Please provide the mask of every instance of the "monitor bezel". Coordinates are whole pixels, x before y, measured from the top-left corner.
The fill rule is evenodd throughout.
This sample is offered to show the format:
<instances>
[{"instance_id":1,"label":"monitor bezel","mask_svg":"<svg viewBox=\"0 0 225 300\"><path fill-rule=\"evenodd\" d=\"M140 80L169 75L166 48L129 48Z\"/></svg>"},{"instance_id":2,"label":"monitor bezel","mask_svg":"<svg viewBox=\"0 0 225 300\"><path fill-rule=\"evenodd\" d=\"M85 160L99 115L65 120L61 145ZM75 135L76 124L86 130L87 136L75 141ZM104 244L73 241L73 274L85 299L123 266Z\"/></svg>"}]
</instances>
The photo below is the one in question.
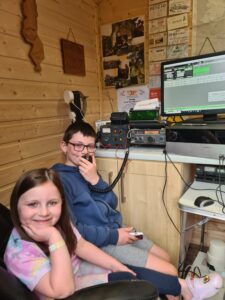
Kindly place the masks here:
<instances>
[{"instance_id":1,"label":"monitor bezel","mask_svg":"<svg viewBox=\"0 0 225 300\"><path fill-rule=\"evenodd\" d=\"M219 56L225 56L225 51L219 51L221 52L216 52L205 54L200 55L192 56L170 60L165 61L161 63L161 114L163 117L178 116L194 116L199 115L197 116L202 116L203 119L207 119L207 117L210 119L216 119L218 114L225 114L225 107L221 109L213 109L202 110L188 111L184 111L177 113L173 113L167 112L165 111L164 86L164 67L167 66L174 64L180 64L185 63L189 61L196 61L201 59Z\"/></svg>"}]
</instances>

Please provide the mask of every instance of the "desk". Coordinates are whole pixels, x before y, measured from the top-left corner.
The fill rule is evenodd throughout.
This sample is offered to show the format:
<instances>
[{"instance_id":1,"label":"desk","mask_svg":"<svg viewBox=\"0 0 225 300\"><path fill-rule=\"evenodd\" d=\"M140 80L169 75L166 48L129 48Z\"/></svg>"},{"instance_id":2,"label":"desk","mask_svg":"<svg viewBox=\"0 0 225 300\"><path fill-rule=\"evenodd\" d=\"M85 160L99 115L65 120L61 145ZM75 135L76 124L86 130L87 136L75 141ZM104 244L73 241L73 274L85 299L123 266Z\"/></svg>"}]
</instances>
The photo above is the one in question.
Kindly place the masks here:
<instances>
[{"instance_id":1,"label":"desk","mask_svg":"<svg viewBox=\"0 0 225 300\"><path fill-rule=\"evenodd\" d=\"M214 200L217 200L216 193L216 189L218 186L218 184L202 182L198 181L194 181L190 188L186 191L180 199L178 203L178 207L182 212L182 226L181 224L182 232L181 245L180 258L180 262L183 262L185 258L185 230L187 227L187 213L196 214L205 217L225 221L225 214L222 210L222 205L216 202L209 206L200 208L194 205L195 199L199 196L207 196ZM198 266L203 274L208 274L208 268L206 262L205 253L199 251L198 255L192 266L193 267ZM224 287L218 294L210 298L210 300L222 300L224 293ZM202 226L202 231L203 239L204 241L204 226ZM225 192L225 185L221 186L221 190ZM223 194L224 200L225 198L225 194ZM220 195L218 193L220 201ZM225 277L224 282L225 284Z\"/></svg>"},{"instance_id":2,"label":"desk","mask_svg":"<svg viewBox=\"0 0 225 300\"><path fill-rule=\"evenodd\" d=\"M135 227L144 232L146 236L153 240L157 244L168 251L174 264L178 265L181 241L180 235L169 220L162 199L162 194L164 187L166 175L167 177L167 186L165 194L165 201L168 211L180 233L181 230L181 211L177 208L178 200L183 194L186 187L183 179L189 184L193 179L193 174L194 164L213 165L219 165L219 161L211 159L184 156L169 154L171 161L167 158L167 165L165 161L165 155L162 148L146 147L135 147L131 146L130 150L128 163L121 181L115 187L119 202L119 207L125 222ZM98 170L106 182L112 182L118 173L125 154L125 149L97 149L96 152ZM218 234L223 236L224 232L223 230ZM176 169L171 162L175 163ZM156 218L161 222L156 222Z\"/></svg>"},{"instance_id":3,"label":"desk","mask_svg":"<svg viewBox=\"0 0 225 300\"><path fill-rule=\"evenodd\" d=\"M202 182L198 181L194 181L190 187L183 195L180 199L178 203L178 207L182 212L182 226L181 224L182 232L181 241L180 258L180 262L184 261L185 257L185 246L186 242L185 237L185 233L187 229L187 213L195 214L199 215L203 217L216 219L225 221L225 214L222 210L222 205L217 202L209 206L200 208L194 204L195 199L199 196L207 196L214 200L217 200L216 193L216 189L219 184ZM204 227L202 224L202 239L204 242ZM225 185L221 186L221 190L225 192ZM218 192L219 199L221 202L220 192ZM223 194L223 198L225 199L225 194ZM208 219L205 220L208 221Z\"/></svg>"},{"instance_id":4,"label":"desk","mask_svg":"<svg viewBox=\"0 0 225 300\"><path fill-rule=\"evenodd\" d=\"M195 206L194 203L195 199L199 196L207 196L214 200L217 200L216 193L216 189L219 185L214 183L209 183L197 181L194 181L190 188L186 191L180 199L178 203L178 206L181 211L195 214L207 217L225 221L225 213L223 213L222 209L222 205L216 202L213 204L209 206L200 208L200 207ZM221 189L224 193L223 192L224 203L225 201L225 186L223 185L222 184ZM220 194L218 191L219 198L221 201L220 197Z\"/></svg>"}]
</instances>

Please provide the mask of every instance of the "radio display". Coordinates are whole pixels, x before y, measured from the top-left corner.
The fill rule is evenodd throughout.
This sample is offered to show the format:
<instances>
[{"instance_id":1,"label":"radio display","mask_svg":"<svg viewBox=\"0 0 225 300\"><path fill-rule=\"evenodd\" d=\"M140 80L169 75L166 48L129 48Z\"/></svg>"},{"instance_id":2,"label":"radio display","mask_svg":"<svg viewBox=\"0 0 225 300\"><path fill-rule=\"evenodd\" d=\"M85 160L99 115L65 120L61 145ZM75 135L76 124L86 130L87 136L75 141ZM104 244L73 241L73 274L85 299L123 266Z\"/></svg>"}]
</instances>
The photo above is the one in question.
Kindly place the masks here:
<instances>
[{"instance_id":1,"label":"radio display","mask_svg":"<svg viewBox=\"0 0 225 300\"><path fill-rule=\"evenodd\" d=\"M144 130L144 134L158 134L161 132L158 130Z\"/></svg>"}]
</instances>

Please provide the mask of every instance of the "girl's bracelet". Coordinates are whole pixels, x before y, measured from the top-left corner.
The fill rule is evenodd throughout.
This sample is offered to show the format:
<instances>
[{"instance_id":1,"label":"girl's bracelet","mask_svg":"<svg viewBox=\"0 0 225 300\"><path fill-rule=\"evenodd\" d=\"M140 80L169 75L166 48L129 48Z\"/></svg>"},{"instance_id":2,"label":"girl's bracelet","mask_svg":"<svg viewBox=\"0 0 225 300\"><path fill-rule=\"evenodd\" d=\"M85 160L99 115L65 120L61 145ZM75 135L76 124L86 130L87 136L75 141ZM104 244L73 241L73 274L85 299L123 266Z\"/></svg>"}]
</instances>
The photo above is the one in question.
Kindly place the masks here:
<instances>
[{"instance_id":1,"label":"girl's bracelet","mask_svg":"<svg viewBox=\"0 0 225 300\"><path fill-rule=\"evenodd\" d=\"M50 245L49 246L49 251L52 252L53 252L60 248L65 246L65 244L64 240L59 240L59 241Z\"/></svg>"}]
</instances>

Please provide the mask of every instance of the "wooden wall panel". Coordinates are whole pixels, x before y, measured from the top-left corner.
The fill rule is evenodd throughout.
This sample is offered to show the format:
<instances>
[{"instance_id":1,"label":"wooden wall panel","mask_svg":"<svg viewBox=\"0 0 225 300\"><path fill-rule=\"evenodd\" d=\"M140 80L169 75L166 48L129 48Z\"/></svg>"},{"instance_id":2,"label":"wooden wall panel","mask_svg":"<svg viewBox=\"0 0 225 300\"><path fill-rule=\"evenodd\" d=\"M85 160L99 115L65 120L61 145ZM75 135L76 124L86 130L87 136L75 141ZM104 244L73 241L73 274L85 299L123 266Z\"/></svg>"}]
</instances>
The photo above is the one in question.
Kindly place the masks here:
<instances>
[{"instance_id":1,"label":"wooden wall panel","mask_svg":"<svg viewBox=\"0 0 225 300\"><path fill-rule=\"evenodd\" d=\"M59 143L62 139L63 135L61 133L60 135L50 136L34 139L25 141L20 143L20 147L21 157L22 159L27 158L28 158L42 154L53 152L59 149Z\"/></svg>"},{"instance_id":2,"label":"wooden wall panel","mask_svg":"<svg viewBox=\"0 0 225 300\"><path fill-rule=\"evenodd\" d=\"M41 102L37 101L27 102L22 101L18 102L12 101L10 103L11 108L9 111L9 103L7 102L3 102L3 100L0 104L1 118L1 122L8 121L24 120L31 119L44 118L48 117L67 116L68 114L68 110L65 104L61 101L54 101L56 102L50 101Z\"/></svg>"},{"instance_id":3,"label":"wooden wall panel","mask_svg":"<svg viewBox=\"0 0 225 300\"><path fill-rule=\"evenodd\" d=\"M8 79L14 78L14 79L27 81L28 80L46 82L55 83L74 84L87 85L84 83L88 82L88 85L96 85L96 74L88 72L85 77L71 76L65 75L61 67L49 65L42 65L42 73L37 73L33 71L33 66L30 62L26 61L19 60L12 58L0 57L1 73L4 78L10 78Z\"/></svg>"},{"instance_id":4,"label":"wooden wall panel","mask_svg":"<svg viewBox=\"0 0 225 300\"><path fill-rule=\"evenodd\" d=\"M46 120L28 121L21 121L18 127L17 124L19 122L10 122L10 124L5 124L0 126L0 144L3 144L11 142L25 140L43 136L49 136L54 135L58 133L62 133L68 125L69 123L66 117L62 119L50 119Z\"/></svg>"},{"instance_id":5,"label":"wooden wall panel","mask_svg":"<svg viewBox=\"0 0 225 300\"><path fill-rule=\"evenodd\" d=\"M148 6L148 0L124 0L122 1L118 0L115 0L111 1L101 1L100 4L99 8L100 20L102 24L105 24L130 18L145 14Z\"/></svg>"},{"instance_id":6,"label":"wooden wall panel","mask_svg":"<svg viewBox=\"0 0 225 300\"><path fill-rule=\"evenodd\" d=\"M204 243L205 246L209 246L210 240L213 239L220 239L224 241L225 243L225 222L223 221L215 220L211 219L205 226ZM201 240L201 228L202 227L198 226L194 229L193 228L193 233L191 242L194 244L199 244ZM195 219L195 223L199 222L201 219L201 217L196 215Z\"/></svg>"},{"instance_id":7,"label":"wooden wall panel","mask_svg":"<svg viewBox=\"0 0 225 300\"><path fill-rule=\"evenodd\" d=\"M31 169L46 167L50 167L56 162L62 160L62 154L58 152L54 152L49 154L32 158L32 159L25 160L27 159L21 161L20 163L12 164L7 165L7 167L1 167L0 170L0 174L1 186L0 188L1 202L6 204L8 205L11 192L15 182L21 174Z\"/></svg>"},{"instance_id":8,"label":"wooden wall panel","mask_svg":"<svg viewBox=\"0 0 225 300\"><path fill-rule=\"evenodd\" d=\"M62 154L58 152L54 151L54 152L42 155L36 157L32 157L28 159L24 159L19 162L9 164L0 168L0 181L3 187L4 186L8 184L11 184L16 181L19 176L24 172L25 172L30 169L34 168L45 167L50 167L56 162L60 160L62 160Z\"/></svg>"},{"instance_id":9,"label":"wooden wall panel","mask_svg":"<svg viewBox=\"0 0 225 300\"><path fill-rule=\"evenodd\" d=\"M13 188L14 184L10 185L9 185L3 188L0 188L1 199L1 203L3 203L5 205L9 207L10 196Z\"/></svg>"},{"instance_id":10,"label":"wooden wall panel","mask_svg":"<svg viewBox=\"0 0 225 300\"><path fill-rule=\"evenodd\" d=\"M30 50L30 45L25 42L21 35L21 22L22 18L21 7L21 0L12 0L8 1L0 0L0 87L1 91L0 98L0 201L8 203L11 190L18 176L30 168L47 167L63 159L59 146L59 142L65 129L70 124L69 113L69 106L63 101L63 93L65 89L81 91L87 97L87 112L84 119L94 124L95 120L100 118L99 80L97 46L98 18L97 7L93 0L60 0L54 1L36 0L38 12L38 34L43 44L45 57L41 65L42 69L40 73L36 73L28 55ZM72 41L75 36L76 42L84 45L86 77L64 74L62 66L62 58L60 42L60 38L66 38L70 27L73 31L74 37L70 34L68 38Z\"/></svg>"},{"instance_id":11,"label":"wooden wall panel","mask_svg":"<svg viewBox=\"0 0 225 300\"><path fill-rule=\"evenodd\" d=\"M9 143L0 146L0 165L2 166L9 163L16 162L25 158L28 158L53 151L53 152L59 149L59 142L61 141L63 134L59 134L59 135L46 136L46 137L31 139L24 141L9 144Z\"/></svg>"},{"instance_id":12,"label":"wooden wall panel","mask_svg":"<svg viewBox=\"0 0 225 300\"><path fill-rule=\"evenodd\" d=\"M62 91L67 88L68 89L74 89L74 85L70 84L71 85L66 85L62 83L58 84L46 82L36 82L28 81L25 86L23 82L15 79L1 79L0 82L1 93L0 94L0 100L4 100L7 99L7 101L12 101L15 99L32 100L30 99L40 100L44 100L48 99L48 101L57 99L63 100L63 96ZM98 99L98 90L97 86L85 86L85 91L86 91L85 95L89 95L87 100L88 102L94 99ZM80 85L76 84L76 89L81 91L84 87ZM65 105L66 109L68 107Z\"/></svg>"},{"instance_id":13,"label":"wooden wall panel","mask_svg":"<svg viewBox=\"0 0 225 300\"><path fill-rule=\"evenodd\" d=\"M0 166L5 165L11 162L13 162L21 159L20 147L18 143L8 144L8 143L4 145L1 145L0 148Z\"/></svg>"}]
</instances>

